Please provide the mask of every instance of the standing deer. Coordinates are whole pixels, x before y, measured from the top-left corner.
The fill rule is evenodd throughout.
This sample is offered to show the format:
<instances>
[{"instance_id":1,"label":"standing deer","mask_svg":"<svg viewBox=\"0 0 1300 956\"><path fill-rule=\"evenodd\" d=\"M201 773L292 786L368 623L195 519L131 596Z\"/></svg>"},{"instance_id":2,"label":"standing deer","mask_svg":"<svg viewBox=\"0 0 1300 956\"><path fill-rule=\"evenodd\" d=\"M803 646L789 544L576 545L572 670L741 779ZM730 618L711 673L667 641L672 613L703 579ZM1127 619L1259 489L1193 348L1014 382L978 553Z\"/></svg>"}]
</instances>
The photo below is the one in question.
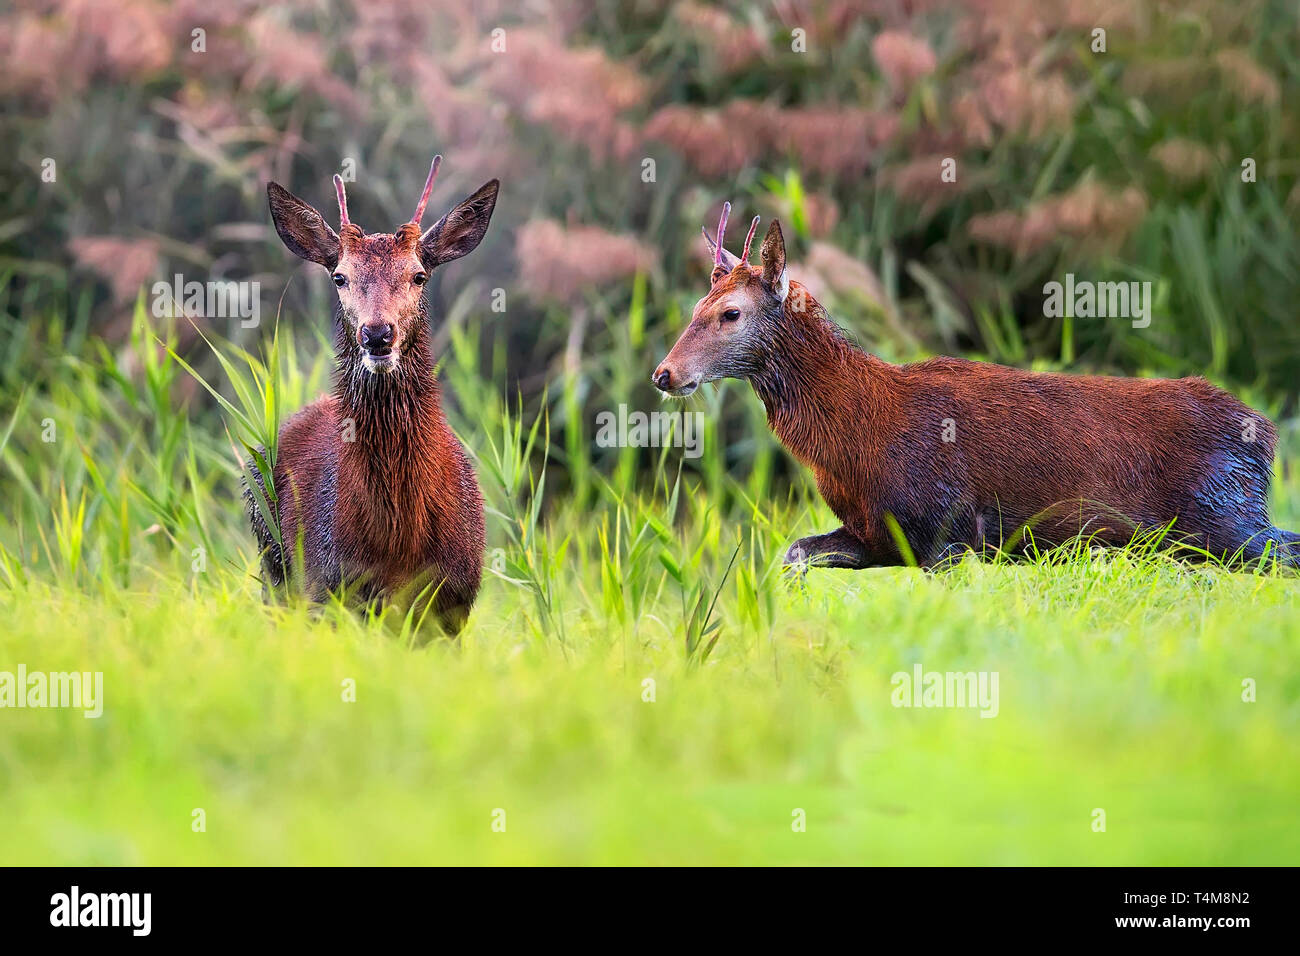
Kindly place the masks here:
<instances>
[{"instance_id":1,"label":"standing deer","mask_svg":"<svg viewBox=\"0 0 1300 956\"><path fill-rule=\"evenodd\" d=\"M474 251L487 231L500 186L494 178L421 233L421 222L442 159L434 159L414 216L393 233L367 234L349 219L343 181L334 176L341 224L337 235L315 209L272 181L267 188L271 215L279 236L293 254L327 268L338 293L335 390L289 418L280 431L273 481L282 545L272 536L252 489L245 484L244 494L268 584L280 587L292 573L316 601L342 589L368 601L411 602L421 617L431 607L445 631L454 635L462 628L480 585L484 539L483 504L475 474L442 413L423 288L434 268ZM250 470L264 492L265 479L250 461Z\"/></svg>"},{"instance_id":2,"label":"standing deer","mask_svg":"<svg viewBox=\"0 0 1300 956\"><path fill-rule=\"evenodd\" d=\"M844 527L794 542L785 562L854 569L905 563L907 550L922 567L986 546L1027 546L1028 540L1051 547L1082 533L1105 545L1124 545L1137 530L1173 525L1168 537L1223 558L1251 561L1275 554L1281 563L1300 567L1300 535L1273 526L1267 508L1276 433L1270 420L1201 378L1166 380L1038 373L947 357L901 366L885 362L853 346L803 285L789 280L780 222L773 221L761 246L759 267L747 263L758 217L754 218L739 259L723 248L727 203L714 241L703 231L714 260L710 291L696 304L691 321L653 376L653 384L672 396L688 396L703 383L726 378L747 379L766 408L769 425L792 454L813 471L820 493Z\"/></svg>"}]
</instances>

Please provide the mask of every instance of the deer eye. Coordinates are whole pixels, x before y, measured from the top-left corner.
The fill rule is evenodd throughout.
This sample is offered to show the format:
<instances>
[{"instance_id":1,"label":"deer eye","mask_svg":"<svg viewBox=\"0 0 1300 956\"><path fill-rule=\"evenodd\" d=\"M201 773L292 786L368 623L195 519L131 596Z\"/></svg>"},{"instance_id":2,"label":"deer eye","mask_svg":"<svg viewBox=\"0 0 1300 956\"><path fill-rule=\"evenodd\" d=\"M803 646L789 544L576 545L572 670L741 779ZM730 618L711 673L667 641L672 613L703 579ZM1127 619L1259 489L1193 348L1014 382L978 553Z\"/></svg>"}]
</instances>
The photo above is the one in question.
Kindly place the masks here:
<instances>
[{"instance_id":1,"label":"deer eye","mask_svg":"<svg viewBox=\"0 0 1300 956\"><path fill-rule=\"evenodd\" d=\"M419 272L414 275L412 280L416 286L421 286L427 282L428 276L423 272Z\"/></svg>"},{"instance_id":2,"label":"deer eye","mask_svg":"<svg viewBox=\"0 0 1300 956\"><path fill-rule=\"evenodd\" d=\"M726 322L736 322L740 317L740 310L732 308L734 309L729 309L723 312L722 316L722 320Z\"/></svg>"},{"instance_id":3,"label":"deer eye","mask_svg":"<svg viewBox=\"0 0 1300 956\"><path fill-rule=\"evenodd\" d=\"M335 285L340 288L346 286L347 280L345 276L340 273L333 273L332 278Z\"/></svg>"}]
</instances>

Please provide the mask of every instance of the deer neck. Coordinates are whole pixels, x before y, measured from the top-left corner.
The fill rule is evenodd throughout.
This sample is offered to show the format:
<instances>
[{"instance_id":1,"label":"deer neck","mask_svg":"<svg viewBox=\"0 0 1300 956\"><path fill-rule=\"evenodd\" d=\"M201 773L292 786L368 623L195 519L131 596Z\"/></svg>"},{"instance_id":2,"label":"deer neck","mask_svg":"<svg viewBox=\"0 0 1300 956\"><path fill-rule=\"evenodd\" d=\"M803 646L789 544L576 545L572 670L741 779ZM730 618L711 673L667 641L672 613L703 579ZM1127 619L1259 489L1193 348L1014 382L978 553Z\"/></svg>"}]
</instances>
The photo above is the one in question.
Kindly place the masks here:
<instances>
[{"instance_id":1,"label":"deer neck","mask_svg":"<svg viewBox=\"0 0 1300 956\"><path fill-rule=\"evenodd\" d=\"M803 312L792 311L789 297L774 336L771 353L757 373L750 376L751 384L766 410L769 426L794 457L816 470L835 470L846 465L855 447L863 441L863 429L881 414L884 363L851 344L825 311L805 290Z\"/></svg>"},{"instance_id":2,"label":"deer neck","mask_svg":"<svg viewBox=\"0 0 1300 956\"><path fill-rule=\"evenodd\" d=\"M427 487L431 471L437 471L444 457L440 452L449 431L440 404L440 389L434 369L426 321L420 321L414 333L402 343L399 367L391 373L371 373L363 367L359 345L342 322L338 345L340 364L335 392L341 421L343 464L353 478L393 494L414 488Z\"/></svg>"}]
</instances>

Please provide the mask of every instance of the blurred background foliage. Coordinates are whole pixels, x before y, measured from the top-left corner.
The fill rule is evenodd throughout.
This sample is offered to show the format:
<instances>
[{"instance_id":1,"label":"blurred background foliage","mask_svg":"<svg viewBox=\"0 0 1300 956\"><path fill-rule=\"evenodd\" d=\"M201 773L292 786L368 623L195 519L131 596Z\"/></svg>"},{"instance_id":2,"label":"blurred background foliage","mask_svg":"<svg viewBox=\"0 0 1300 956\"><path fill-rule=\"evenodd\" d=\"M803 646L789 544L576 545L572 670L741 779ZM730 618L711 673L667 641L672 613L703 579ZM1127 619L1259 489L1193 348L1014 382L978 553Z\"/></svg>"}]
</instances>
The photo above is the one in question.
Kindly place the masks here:
<instances>
[{"instance_id":1,"label":"blurred background foliage","mask_svg":"<svg viewBox=\"0 0 1300 956\"><path fill-rule=\"evenodd\" d=\"M951 352L1015 364L1135 374L1205 374L1277 416L1290 417L1300 381L1300 180L1296 96L1300 80L1300 15L1293 0L1164 3L1060 0L789 0L711 5L637 0L494 2L311 0L284 3L127 0L19 0L0 15L0 169L0 388L7 404L52 365L103 354L91 375L147 379L149 338L131 335L136 298L160 278L259 280L264 321L253 330L232 319L193 317L200 330L256 352L279 316L308 356L327 350L333 296L324 271L289 257L271 229L263 187L274 178L337 221L329 176L352 163L351 212L367 230L390 229L408 217L434 151L447 157L433 202L437 214L492 176L504 185L488 240L433 283L440 344L505 399L550 412L555 480L584 494L593 470L650 466L652 460L592 446L594 416L602 409L658 407L648 376L689 317L708 280L700 229L729 198L740 222L757 213L784 222L794 270L865 347L895 361ZM1084 279L1152 281L1157 307L1149 329L1114 320L1044 318L1042 284L1072 271ZM783 474L751 396L732 385L699 398L724 438L720 458L686 467ZM190 376L177 376L166 399L201 417L217 408ZM174 324L178 353L210 372L214 359L188 322ZM940 181L943 159L956 159L956 183ZM505 290L505 312L491 310L495 289ZM1253 160L1254 182L1243 182L1243 160Z\"/></svg>"}]
</instances>

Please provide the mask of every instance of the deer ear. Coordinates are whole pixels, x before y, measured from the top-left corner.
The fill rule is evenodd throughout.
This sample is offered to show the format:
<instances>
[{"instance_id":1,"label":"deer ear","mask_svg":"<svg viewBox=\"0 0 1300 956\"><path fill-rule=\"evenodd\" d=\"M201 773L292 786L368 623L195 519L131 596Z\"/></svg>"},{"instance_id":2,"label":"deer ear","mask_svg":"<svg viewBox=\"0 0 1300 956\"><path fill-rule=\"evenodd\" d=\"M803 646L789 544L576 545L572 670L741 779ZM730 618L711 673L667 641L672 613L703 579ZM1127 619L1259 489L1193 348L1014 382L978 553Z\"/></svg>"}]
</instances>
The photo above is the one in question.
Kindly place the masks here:
<instances>
[{"instance_id":1,"label":"deer ear","mask_svg":"<svg viewBox=\"0 0 1300 956\"><path fill-rule=\"evenodd\" d=\"M317 263L331 270L337 265L339 254L339 237L328 225L317 210L276 183L270 181L267 186L268 199L271 213L276 229L285 246L296 255L306 260Z\"/></svg>"},{"instance_id":2,"label":"deer ear","mask_svg":"<svg viewBox=\"0 0 1300 956\"><path fill-rule=\"evenodd\" d=\"M420 241L421 257L429 268L463 257L476 248L486 233L493 213L499 190L499 181L494 178L451 210L423 234Z\"/></svg>"},{"instance_id":3,"label":"deer ear","mask_svg":"<svg viewBox=\"0 0 1300 956\"><path fill-rule=\"evenodd\" d=\"M779 300L784 301L788 293L789 281L786 266L786 254L782 231L778 220L774 219L770 225L760 249L763 282L772 290Z\"/></svg>"}]
</instances>

